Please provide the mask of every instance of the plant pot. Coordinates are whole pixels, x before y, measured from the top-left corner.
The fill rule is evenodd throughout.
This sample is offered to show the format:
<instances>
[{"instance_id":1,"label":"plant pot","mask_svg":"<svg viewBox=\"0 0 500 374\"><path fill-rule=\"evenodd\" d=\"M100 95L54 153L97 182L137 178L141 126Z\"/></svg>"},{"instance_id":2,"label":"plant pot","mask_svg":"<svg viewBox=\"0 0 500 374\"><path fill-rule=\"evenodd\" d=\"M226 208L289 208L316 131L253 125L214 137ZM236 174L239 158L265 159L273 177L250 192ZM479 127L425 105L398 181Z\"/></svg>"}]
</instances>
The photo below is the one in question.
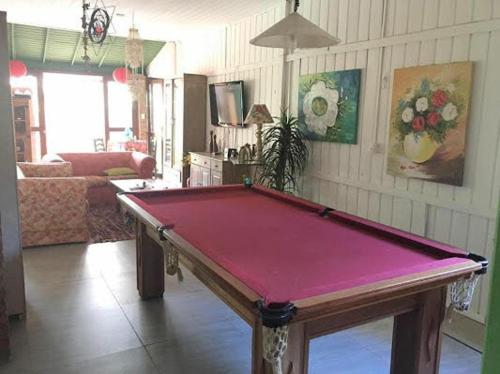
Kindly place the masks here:
<instances>
[{"instance_id":1,"label":"plant pot","mask_svg":"<svg viewBox=\"0 0 500 374\"><path fill-rule=\"evenodd\" d=\"M431 159L437 150L441 144L435 142L426 131L417 134L413 133L406 135L404 139L403 146L404 152L408 159L416 163L423 163Z\"/></svg>"}]
</instances>

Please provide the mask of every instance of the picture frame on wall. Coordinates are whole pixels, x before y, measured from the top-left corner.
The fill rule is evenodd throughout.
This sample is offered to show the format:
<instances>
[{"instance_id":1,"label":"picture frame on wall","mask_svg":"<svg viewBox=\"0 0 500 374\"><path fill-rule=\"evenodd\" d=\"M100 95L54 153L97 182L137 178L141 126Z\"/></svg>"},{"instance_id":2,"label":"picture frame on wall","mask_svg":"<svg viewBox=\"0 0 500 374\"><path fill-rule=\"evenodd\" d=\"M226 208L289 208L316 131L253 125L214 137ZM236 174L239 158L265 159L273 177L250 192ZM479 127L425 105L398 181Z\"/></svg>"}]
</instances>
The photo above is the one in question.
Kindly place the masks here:
<instances>
[{"instance_id":1,"label":"picture frame on wall","mask_svg":"<svg viewBox=\"0 0 500 374\"><path fill-rule=\"evenodd\" d=\"M394 70L389 137L389 143L387 165L387 172L391 175L402 177L420 179L458 186L463 186L466 139L472 82L473 62L456 62L398 69Z\"/></svg>"},{"instance_id":2,"label":"picture frame on wall","mask_svg":"<svg viewBox=\"0 0 500 374\"><path fill-rule=\"evenodd\" d=\"M326 72L300 76L299 80L298 121L307 139L315 141L320 141L350 144L357 144L359 102L361 77L361 69L355 69L342 71Z\"/></svg>"}]
</instances>

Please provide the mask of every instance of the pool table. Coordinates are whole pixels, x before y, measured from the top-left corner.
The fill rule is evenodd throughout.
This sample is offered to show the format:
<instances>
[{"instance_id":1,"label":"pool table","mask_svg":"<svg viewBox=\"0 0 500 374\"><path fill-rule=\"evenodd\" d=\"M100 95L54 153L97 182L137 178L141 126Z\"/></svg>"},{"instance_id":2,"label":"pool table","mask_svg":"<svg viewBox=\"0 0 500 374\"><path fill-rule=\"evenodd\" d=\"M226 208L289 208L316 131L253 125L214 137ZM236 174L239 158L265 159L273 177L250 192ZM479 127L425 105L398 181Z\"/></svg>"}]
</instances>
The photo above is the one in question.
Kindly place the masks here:
<instances>
[{"instance_id":1,"label":"pool table","mask_svg":"<svg viewBox=\"0 0 500 374\"><path fill-rule=\"evenodd\" d=\"M137 234L137 287L142 298L162 297L164 290L164 273L182 278L182 265L188 269L253 328L252 351L252 373L306 373L308 366L308 347L310 339L389 316L394 316L391 373L404 374L438 373L441 336L441 324L445 315L447 288L449 284L474 286L473 280L486 271L487 261L480 256L466 253L461 250L260 186L249 184L127 193L118 196L120 203L135 218Z\"/></svg>"}]
</instances>

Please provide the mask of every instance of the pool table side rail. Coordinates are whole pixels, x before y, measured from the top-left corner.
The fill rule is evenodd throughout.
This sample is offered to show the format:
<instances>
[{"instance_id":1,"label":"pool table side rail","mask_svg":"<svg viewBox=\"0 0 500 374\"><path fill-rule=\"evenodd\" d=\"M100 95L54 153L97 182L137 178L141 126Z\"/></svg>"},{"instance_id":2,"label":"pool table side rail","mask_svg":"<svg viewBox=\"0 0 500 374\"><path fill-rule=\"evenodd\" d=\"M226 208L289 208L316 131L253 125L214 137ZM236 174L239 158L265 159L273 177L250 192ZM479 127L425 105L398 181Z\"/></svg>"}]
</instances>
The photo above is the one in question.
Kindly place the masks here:
<instances>
[{"instance_id":1,"label":"pool table side rail","mask_svg":"<svg viewBox=\"0 0 500 374\"><path fill-rule=\"evenodd\" d=\"M193 246L179 235L173 230L162 229L162 223L133 201L125 194L121 194L117 196L119 201L126 210L131 213L140 221L149 227L148 232L159 245L166 240L170 242L179 252L181 262L200 280L223 300L227 304L232 308L249 324L253 324L257 318L259 313L257 303L261 298L258 294L226 270L212 260L201 251Z\"/></svg>"},{"instance_id":2,"label":"pool table side rail","mask_svg":"<svg viewBox=\"0 0 500 374\"><path fill-rule=\"evenodd\" d=\"M291 301L296 306L297 310L294 321L304 321L313 319L319 315L325 316L330 310L335 314L357 308L362 305L376 304L385 301L423 292L445 286L455 281L468 276L481 269L481 265L471 260L465 260L463 262L427 271L379 281L374 283L337 291L304 299Z\"/></svg>"},{"instance_id":3,"label":"pool table side rail","mask_svg":"<svg viewBox=\"0 0 500 374\"><path fill-rule=\"evenodd\" d=\"M330 219L353 225L376 236L391 240L396 241L407 247L424 251L436 257L458 257L467 258L469 253L461 249L411 233L376 222L372 221L343 212L332 210L327 213Z\"/></svg>"},{"instance_id":4,"label":"pool table side rail","mask_svg":"<svg viewBox=\"0 0 500 374\"><path fill-rule=\"evenodd\" d=\"M300 300L292 300L296 308L296 314L292 321L303 321L315 319L318 315L334 314L371 303L375 304L383 300L388 300L446 285L481 269L481 265L471 260L465 260L460 263L427 271L381 281L371 284L333 292ZM129 198L126 194L122 194L117 197L128 211L133 213L138 219L150 227L150 234L155 235L158 242L166 239L178 250L184 265L199 279L250 324L254 323L259 314L257 303L263 298L229 272L216 263L176 233L174 229L162 229L162 223Z\"/></svg>"},{"instance_id":5,"label":"pool table side rail","mask_svg":"<svg viewBox=\"0 0 500 374\"><path fill-rule=\"evenodd\" d=\"M230 190L242 190L246 188L243 184L229 184L228 185L212 186L201 186L185 188L171 188L163 190L143 190L131 191L123 193L140 197L148 197L161 196L165 194L172 195L181 195L201 193L208 193L220 191L221 189Z\"/></svg>"},{"instance_id":6,"label":"pool table side rail","mask_svg":"<svg viewBox=\"0 0 500 374\"><path fill-rule=\"evenodd\" d=\"M421 250L440 258L447 257L458 257L467 258L476 257L475 261L482 263L485 273L487 266L487 260L458 248L411 233L392 227L344 212L291 195L279 192L260 185L251 185L252 190L278 200L280 200L308 211L315 212L324 217L339 222L353 225L376 236L395 241L405 246ZM218 188L225 187L220 185ZM233 188L238 185L232 185Z\"/></svg>"}]
</instances>

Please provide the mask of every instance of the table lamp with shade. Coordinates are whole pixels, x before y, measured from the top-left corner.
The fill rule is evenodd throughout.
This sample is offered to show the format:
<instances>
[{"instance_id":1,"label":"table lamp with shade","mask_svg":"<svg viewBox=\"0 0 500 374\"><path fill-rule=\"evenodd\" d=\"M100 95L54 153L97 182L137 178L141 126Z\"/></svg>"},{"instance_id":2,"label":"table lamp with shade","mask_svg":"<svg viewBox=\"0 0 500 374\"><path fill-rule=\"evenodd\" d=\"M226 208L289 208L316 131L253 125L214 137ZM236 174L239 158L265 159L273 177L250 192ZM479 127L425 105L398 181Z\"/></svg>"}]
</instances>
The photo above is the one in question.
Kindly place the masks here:
<instances>
[{"instance_id":1,"label":"table lamp with shade","mask_svg":"<svg viewBox=\"0 0 500 374\"><path fill-rule=\"evenodd\" d=\"M262 128L263 124L272 123L274 122L272 117L266 105L264 104L253 104L245 119L244 124L257 124L256 136L257 140L256 153L256 160L259 161L262 159Z\"/></svg>"}]
</instances>

